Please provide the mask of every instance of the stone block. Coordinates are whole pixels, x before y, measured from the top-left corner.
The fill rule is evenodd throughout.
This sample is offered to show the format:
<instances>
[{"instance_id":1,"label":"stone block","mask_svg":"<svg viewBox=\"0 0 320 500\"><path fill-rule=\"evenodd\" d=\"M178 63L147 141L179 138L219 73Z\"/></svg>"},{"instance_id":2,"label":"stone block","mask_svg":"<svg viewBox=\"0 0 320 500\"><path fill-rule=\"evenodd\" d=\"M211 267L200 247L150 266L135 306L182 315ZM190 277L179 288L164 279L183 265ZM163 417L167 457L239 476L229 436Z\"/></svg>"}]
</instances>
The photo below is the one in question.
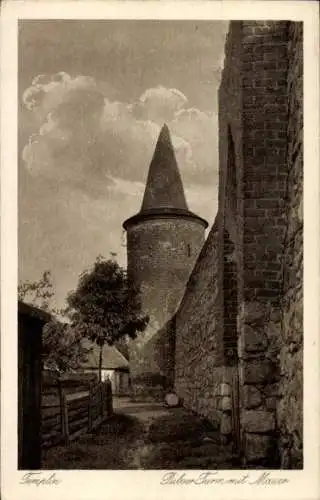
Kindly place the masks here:
<instances>
[{"instance_id":1,"label":"stone block","mask_svg":"<svg viewBox=\"0 0 320 500\"><path fill-rule=\"evenodd\" d=\"M244 407L247 409L251 409L260 406L262 399L260 391L255 387L250 385L245 385L243 388L243 399Z\"/></svg>"},{"instance_id":2,"label":"stone block","mask_svg":"<svg viewBox=\"0 0 320 500\"><path fill-rule=\"evenodd\" d=\"M273 431L275 428L275 415L271 412L260 410L245 410L241 415L241 424L246 432L250 433L254 433L258 434Z\"/></svg>"},{"instance_id":3,"label":"stone block","mask_svg":"<svg viewBox=\"0 0 320 500\"><path fill-rule=\"evenodd\" d=\"M268 343L267 337L263 331L259 330L248 325L245 325L243 335L243 346L245 351L250 352L258 352L265 351L267 347Z\"/></svg>"},{"instance_id":4,"label":"stone block","mask_svg":"<svg viewBox=\"0 0 320 500\"><path fill-rule=\"evenodd\" d=\"M276 382L278 377L278 371L275 366L271 361L267 359L261 360L244 361L241 368L242 372L242 377L243 383L248 384L264 384Z\"/></svg>"},{"instance_id":5,"label":"stone block","mask_svg":"<svg viewBox=\"0 0 320 500\"><path fill-rule=\"evenodd\" d=\"M278 322L272 321L271 320L267 322L264 327L264 330L266 334L269 339L273 338L278 340L281 334L281 323L279 320Z\"/></svg>"},{"instance_id":6,"label":"stone block","mask_svg":"<svg viewBox=\"0 0 320 500\"><path fill-rule=\"evenodd\" d=\"M277 407L277 398L274 396L272 396L265 399L266 408L269 410L275 410Z\"/></svg>"},{"instance_id":7,"label":"stone block","mask_svg":"<svg viewBox=\"0 0 320 500\"><path fill-rule=\"evenodd\" d=\"M219 394L222 396L230 396L231 394L231 386L227 383L221 383L219 386Z\"/></svg>"},{"instance_id":8,"label":"stone block","mask_svg":"<svg viewBox=\"0 0 320 500\"><path fill-rule=\"evenodd\" d=\"M246 433L244 441L245 446L244 447L244 451L245 459L247 463L258 462L267 458L269 454L272 447L272 437L268 436L256 434L252 434Z\"/></svg>"},{"instance_id":9,"label":"stone block","mask_svg":"<svg viewBox=\"0 0 320 500\"><path fill-rule=\"evenodd\" d=\"M175 407L179 405L179 400L178 396L174 393L168 393L167 395L166 393L165 400L166 404L170 407Z\"/></svg>"},{"instance_id":10,"label":"stone block","mask_svg":"<svg viewBox=\"0 0 320 500\"><path fill-rule=\"evenodd\" d=\"M242 307L242 319L243 323L250 324L264 323L265 320L269 312L269 309L266 304L262 304L261 302L255 301L250 302L245 302Z\"/></svg>"},{"instance_id":11,"label":"stone block","mask_svg":"<svg viewBox=\"0 0 320 500\"><path fill-rule=\"evenodd\" d=\"M281 387L279 383L273 383L275 384L271 384L264 387L264 393L266 397L275 396L281 396Z\"/></svg>"},{"instance_id":12,"label":"stone block","mask_svg":"<svg viewBox=\"0 0 320 500\"><path fill-rule=\"evenodd\" d=\"M220 427L220 431L222 435L227 435L232 433L232 423L231 416L227 415L228 414L223 414L221 420Z\"/></svg>"},{"instance_id":13,"label":"stone block","mask_svg":"<svg viewBox=\"0 0 320 500\"><path fill-rule=\"evenodd\" d=\"M274 307L271 312L270 315L270 321L277 323L280 323L282 319L282 310L279 308Z\"/></svg>"},{"instance_id":14,"label":"stone block","mask_svg":"<svg viewBox=\"0 0 320 500\"><path fill-rule=\"evenodd\" d=\"M231 411L232 407L232 400L230 396L222 396L219 401L219 403L218 408L223 411Z\"/></svg>"},{"instance_id":15,"label":"stone block","mask_svg":"<svg viewBox=\"0 0 320 500\"><path fill-rule=\"evenodd\" d=\"M208 420L212 429L216 430L220 427L221 417L221 412L218 410L213 409L209 409L207 414Z\"/></svg>"}]
</instances>

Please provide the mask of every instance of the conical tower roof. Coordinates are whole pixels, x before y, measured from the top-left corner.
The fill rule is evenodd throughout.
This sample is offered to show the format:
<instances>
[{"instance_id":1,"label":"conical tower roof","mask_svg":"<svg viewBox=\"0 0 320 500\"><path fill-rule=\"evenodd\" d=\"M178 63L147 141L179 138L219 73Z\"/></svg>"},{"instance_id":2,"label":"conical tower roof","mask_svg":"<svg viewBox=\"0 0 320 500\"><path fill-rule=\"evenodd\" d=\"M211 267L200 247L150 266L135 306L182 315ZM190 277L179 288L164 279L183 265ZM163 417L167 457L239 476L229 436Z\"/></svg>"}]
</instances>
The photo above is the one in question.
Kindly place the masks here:
<instances>
[{"instance_id":1,"label":"conical tower roof","mask_svg":"<svg viewBox=\"0 0 320 500\"><path fill-rule=\"evenodd\" d=\"M165 124L162 128L157 142L152 160L150 164L144 196L140 212L124 222L123 227L126 229L131 225L150 218L177 217L194 220L206 227L209 225L205 220L191 212L188 208L184 192L182 181L175 156L168 126Z\"/></svg>"},{"instance_id":2,"label":"conical tower roof","mask_svg":"<svg viewBox=\"0 0 320 500\"><path fill-rule=\"evenodd\" d=\"M181 178L174 152L170 136L169 130L166 124L162 127L155 150L149 169L144 196L142 204L141 211L163 208L176 208L186 210L188 209Z\"/></svg>"}]
</instances>

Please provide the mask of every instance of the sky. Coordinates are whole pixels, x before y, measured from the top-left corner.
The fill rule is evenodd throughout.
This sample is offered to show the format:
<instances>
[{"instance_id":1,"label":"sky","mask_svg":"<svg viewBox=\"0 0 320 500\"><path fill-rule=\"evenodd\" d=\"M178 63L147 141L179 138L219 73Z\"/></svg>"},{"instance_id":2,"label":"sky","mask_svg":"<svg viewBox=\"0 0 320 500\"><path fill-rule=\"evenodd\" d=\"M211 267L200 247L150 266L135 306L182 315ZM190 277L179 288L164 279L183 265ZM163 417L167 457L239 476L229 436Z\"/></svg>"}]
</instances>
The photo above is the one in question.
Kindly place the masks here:
<instances>
[{"instance_id":1,"label":"sky","mask_svg":"<svg viewBox=\"0 0 320 500\"><path fill-rule=\"evenodd\" d=\"M126 250L122 222L140 210L148 168L161 127L166 122L169 128L184 186L189 209L206 219L212 225L217 209L218 185L218 105L217 96L224 57L224 46L228 23L220 21L107 21L38 20L19 22L19 141L18 184L19 222L18 234L19 250L19 282L39 279L45 269L51 270L56 294L56 305L62 306L67 292L75 288L80 273L89 267L99 254L108 258L116 252L119 264L126 266Z\"/></svg>"}]
</instances>

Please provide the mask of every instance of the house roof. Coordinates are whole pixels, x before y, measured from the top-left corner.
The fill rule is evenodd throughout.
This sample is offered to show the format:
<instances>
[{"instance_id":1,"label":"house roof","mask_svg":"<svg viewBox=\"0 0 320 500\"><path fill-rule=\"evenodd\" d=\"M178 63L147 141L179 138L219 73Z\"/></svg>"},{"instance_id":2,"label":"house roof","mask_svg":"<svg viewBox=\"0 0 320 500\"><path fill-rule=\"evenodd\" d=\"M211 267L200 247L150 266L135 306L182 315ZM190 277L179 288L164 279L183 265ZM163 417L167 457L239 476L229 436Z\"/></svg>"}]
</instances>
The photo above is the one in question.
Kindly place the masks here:
<instances>
[{"instance_id":1,"label":"house roof","mask_svg":"<svg viewBox=\"0 0 320 500\"><path fill-rule=\"evenodd\" d=\"M52 318L51 314L39 308L19 300L18 303L18 314L21 315L27 316L31 318L34 318L43 323L49 322Z\"/></svg>"},{"instance_id":2,"label":"house roof","mask_svg":"<svg viewBox=\"0 0 320 500\"><path fill-rule=\"evenodd\" d=\"M102 359L102 369L115 369L124 368L129 369L129 365L128 361L119 351L115 346L110 346L106 344L103 346ZM82 340L82 345L87 349L91 349L87 357L86 361L82 363L82 368L89 368L98 369L99 365L100 347L96 344L86 339Z\"/></svg>"}]
</instances>

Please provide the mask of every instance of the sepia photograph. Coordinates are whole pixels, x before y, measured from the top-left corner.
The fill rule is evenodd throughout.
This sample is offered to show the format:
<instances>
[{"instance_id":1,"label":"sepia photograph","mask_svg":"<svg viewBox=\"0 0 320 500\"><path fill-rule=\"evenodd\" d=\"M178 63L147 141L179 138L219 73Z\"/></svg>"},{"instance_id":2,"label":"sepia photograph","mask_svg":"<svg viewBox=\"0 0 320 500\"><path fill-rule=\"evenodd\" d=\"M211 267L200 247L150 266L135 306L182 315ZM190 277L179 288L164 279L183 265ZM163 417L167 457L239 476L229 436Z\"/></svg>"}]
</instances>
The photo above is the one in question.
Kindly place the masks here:
<instances>
[{"instance_id":1,"label":"sepia photograph","mask_svg":"<svg viewBox=\"0 0 320 500\"><path fill-rule=\"evenodd\" d=\"M303 155L303 23L289 20L113 20L26 19L18 22L18 466L20 470L59 469L116 470L139 469L152 470L303 469ZM162 479L170 485L178 476L170 471Z\"/></svg>"}]
</instances>

